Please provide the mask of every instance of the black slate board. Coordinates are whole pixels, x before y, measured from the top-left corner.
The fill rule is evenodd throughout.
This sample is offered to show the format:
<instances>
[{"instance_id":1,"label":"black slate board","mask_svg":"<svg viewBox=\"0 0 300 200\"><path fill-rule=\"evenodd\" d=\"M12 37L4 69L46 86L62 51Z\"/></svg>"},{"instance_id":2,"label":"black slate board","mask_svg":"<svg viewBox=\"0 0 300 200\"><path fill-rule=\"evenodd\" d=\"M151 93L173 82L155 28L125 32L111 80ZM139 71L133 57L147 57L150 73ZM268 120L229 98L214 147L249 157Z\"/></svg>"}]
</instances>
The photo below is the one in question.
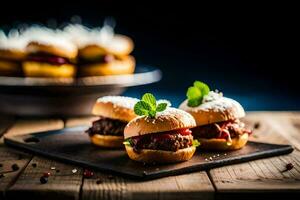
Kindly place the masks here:
<instances>
[{"instance_id":1,"label":"black slate board","mask_svg":"<svg viewBox=\"0 0 300 200\"><path fill-rule=\"evenodd\" d=\"M197 151L191 160L177 164L159 165L146 165L130 160L127 156L126 152L122 150L117 150L101 149L91 144L88 135L84 131L88 127L76 127L74 128L69 128L56 131L52 131L37 133L29 135L10 137L5 138L5 142L7 145L27 150L31 152L68 162L80 165L87 168L92 168L107 171L134 178L138 178L149 179L172 175L180 174L195 171L211 169L211 168L263 158L285 154L292 152L293 148L289 145L279 145L253 142L249 142L243 149L237 151L225 152L204 152L200 150Z\"/></svg>"}]
</instances>

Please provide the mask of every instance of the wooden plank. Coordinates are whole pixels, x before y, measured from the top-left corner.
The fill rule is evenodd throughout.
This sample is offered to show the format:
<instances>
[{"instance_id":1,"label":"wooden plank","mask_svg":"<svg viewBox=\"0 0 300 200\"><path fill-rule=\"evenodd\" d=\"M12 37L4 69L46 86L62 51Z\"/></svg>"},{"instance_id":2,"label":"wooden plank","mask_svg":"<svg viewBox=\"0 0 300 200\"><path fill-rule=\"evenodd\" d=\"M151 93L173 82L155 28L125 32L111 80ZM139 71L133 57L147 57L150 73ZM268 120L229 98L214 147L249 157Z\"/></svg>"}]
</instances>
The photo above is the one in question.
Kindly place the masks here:
<instances>
[{"instance_id":1,"label":"wooden plank","mask_svg":"<svg viewBox=\"0 0 300 200\"><path fill-rule=\"evenodd\" d=\"M13 184L21 172L28 163L32 156L28 154L20 152L10 148L5 147L2 143L0 146L0 195L0 199L4 199L4 196L5 190ZM12 169L12 165L16 163L19 167L19 169L14 171Z\"/></svg>"},{"instance_id":2,"label":"wooden plank","mask_svg":"<svg viewBox=\"0 0 300 200\"><path fill-rule=\"evenodd\" d=\"M98 117L92 116L89 116L85 117L81 117L69 118L66 120L65 121L65 127L83 126L91 126L92 122L98 119Z\"/></svg>"},{"instance_id":3,"label":"wooden plank","mask_svg":"<svg viewBox=\"0 0 300 200\"><path fill-rule=\"evenodd\" d=\"M64 123L62 120L58 119L21 119L17 120L13 127L12 127L6 132L5 136L21 135L31 133L45 131L50 130L54 130L61 129L64 127Z\"/></svg>"},{"instance_id":4,"label":"wooden plank","mask_svg":"<svg viewBox=\"0 0 300 200\"><path fill-rule=\"evenodd\" d=\"M179 199L177 200L186 199L199 199L201 196L201 199L214 199L214 189L206 173L204 172L197 172L195 173L168 177L154 180L146 181L136 181L119 177L109 175L101 173L96 173L92 179L84 179L82 190L82 199L100 199L104 200L109 199L130 199L137 200L141 199L145 200L150 199Z\"/></svg>"},{"instance_id":5,"label":"wooden plank","mask_svg":"<svg viewBox=\"0 0 300 200\"><path fill-rule=\"evenodd\" d=\"M12 164L17 164L20 169L14 172L5 174L5 176L0 179L0 192L3 198L7 189L12 186L30 161L32 157L31 155L6 147L3 143L0 146L0 161L3 166L0 170L2 171L6 171L11 168ZM63 121L58 119L44 120L36 120L33 119L29 120L17 120L15 124L8 129L5 134L5 138L13 135L18 135L41 131L58 129L63 128Z\"/></svg>"},{"instance_id":6,"label":"wooden plank","mask_svg":"<svg viewBox=\"0 0 300 200\"><path fill-rule=\"evenodd\" d=\"M6 192L6 199L16 199L18 198L29 199L79 199L80 188L82 181L82 169L75 166L69 165L39 157L34 157L30 162L24 171L13 186L9 188ZM40 178L46 171L51 173L47 183L43 184L40 182ZM77 172L75 174L71 171L76 168ZM51 170L51 167L55 167L55 170Z\"/></svg>"},{"instance_id":7,"label":"wooden plank","mask_svg":"<svg viewBox=\"0 0 300 200\"><path fill-rule=\"evenodd\" d=\"M290 192L300 192L300 153L295 150L292 154L265 159L258 160L247 163L232 165L214 169L209 171L209 175L217 191L216 198L240 199L242 197L243 199L264 198L270 197L273 193L277 193L276 197L281 198L284 193L285 197L293 194ZM259 124L259 128L255 130L251 140L282 144L291 143L291 137L286 135L291 134L291 131L285 128L286 124L282 122L282 118L281 115L274 114L274 115L263 113L255 114L257 113L250 113L245 120L249 126L255 126L253 125L258 122ZM292 170L284 172L287 163L291 163L295 166ZM284 113L284 117L286 118L291 115Z\"/></svg>"}]
</instances>

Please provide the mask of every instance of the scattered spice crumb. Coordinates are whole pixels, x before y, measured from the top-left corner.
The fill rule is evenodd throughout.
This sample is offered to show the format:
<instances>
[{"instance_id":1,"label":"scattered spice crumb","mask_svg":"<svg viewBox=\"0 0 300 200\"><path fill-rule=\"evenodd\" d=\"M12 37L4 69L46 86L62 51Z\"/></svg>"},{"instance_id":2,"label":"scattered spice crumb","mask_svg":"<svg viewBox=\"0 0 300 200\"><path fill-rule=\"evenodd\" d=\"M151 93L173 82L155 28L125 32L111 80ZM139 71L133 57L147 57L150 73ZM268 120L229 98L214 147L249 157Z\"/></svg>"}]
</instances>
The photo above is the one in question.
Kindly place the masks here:
<instances>
[{"instance_id":1,"label":"scattered spice crumb","mask_svg":"<svg viewBox=\"0 0 300 200\"><path fill-rule=\"evenodd\" d=\"M15 171L19 170L19 166L17 164L13 164L11 167L13 171Z\"/></svg>"},{"instance_id":2,"label":"scattered spice crumb","mask_svg":"<svg viewBox=\"0 0 300 200\"><path fill-rule=\"evenodd\" d=\"M57 169L53 166L49 169L53 170Z\"/></svg>"},{"instance_id":3,"label":"scattered spice crumb","mask_svg":"<svg viewBox=\"0 0 300 200\"><path fill-rule=\"evenodd\" d=\"M36 168L37 166L37 164L36 163L32 163L32 167Z\"/></svg>"},{"instance_id":4,"label":"scattered spice crumb","mask_svg":"<svg viewBox=\"0 0 300 200\"><path fill-rule=\"evenodd\" d=\"M205 161L208 161L207 157L206 159L205 157Z\"/></svg>"},{"instance_id":5,"label":"scattered spice crumb","mask_svg":"<svg viewBox=\"0 0 300 200\"><path fill-rule=\"evenodd\" d=\"M90 177L94 176L94 172L90 170L85 169L83 173L84 178L92 178Z\"/></svg>"},{"instance_id":6,"label":"scattered spice crumb","mask_svg":"<svg viewBox=\"0 0 300 200\"><path fill-rule=\"evenodd\" d=\"M260 127L260 123L258 122L257 121L254 125L254 129L258 129Z\"/></svg>"},{"instance_id":7,"label":"scattered spice crumb","mask_svg":"<svg viewBox=\"0 0 300 200\"><path fill-rule=\"evenodd\" d=\"M212 157L209 157L209 160L213 160Z\"/></svg>"},{"instance_id":8,"label":"scattered spice crumb","mask_svg":"<svg viewBox=\"0 0 300 200\"><path fill-rule=\"evenodd\" d=\"M40 177L40 183L42 184L46 184L48 182L48 178L44 176Z\"/></svg>"},{"instance_id":9,"label":"scattered spice crumb","mask_svg":"<svg viewBox=\"0 0 300 200\"><path fill-rule=\"evenodd\" d=\"M73 175L74 174L77 173L77 169L75 168L73 169L72 170Z\"/></svg>"},{"instance_id":10,"label":"scattered spice crumb","mask_svg":"<svg viewBox=\"0 0 300 200\"><path fill-rule=\"evenodd\" d=\"M294 167L295 166L291 163L289 163L286 165L286 169L289 170L293 169Z\"/></svg>"},{"instance_id":11,"label":"scattered spice crumb","mask_svg":"<svg viewBox=\"0 0 300 200\"><path fill-rule=\"evenodd\" d=\"M220 155L221 154L217 154L218 158Z\"/></svg>"},{"instance_id":12,"label":"scattered spice crumb","mask_svg":"<svg viewBox=\"0 0 300 200\"><path fill-rule=\"evenodd\" d=\"M46 172L42 175L45 177L48 177L52 174L50 172Z\"/></svg>"}]
</instances>

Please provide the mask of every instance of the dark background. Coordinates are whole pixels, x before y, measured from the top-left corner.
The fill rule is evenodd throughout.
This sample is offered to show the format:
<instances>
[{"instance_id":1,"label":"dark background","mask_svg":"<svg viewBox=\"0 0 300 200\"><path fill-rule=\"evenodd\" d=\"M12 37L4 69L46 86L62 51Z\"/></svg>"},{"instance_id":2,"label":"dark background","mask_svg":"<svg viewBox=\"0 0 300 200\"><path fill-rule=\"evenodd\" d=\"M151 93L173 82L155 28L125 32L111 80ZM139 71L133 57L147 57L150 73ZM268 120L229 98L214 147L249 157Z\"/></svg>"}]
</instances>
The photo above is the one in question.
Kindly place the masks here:
<instances>
[{"instance_id":1,"label":"dark background","mask_svg":"<svg viewBox=\"0 0 300 200\"><path fill-rule=\"evenodd\" d=\"M115 29L117 33L125 34L133 38L135 45L134 55L139 63L160 67L164 74L163 79L160 83L142 87L128 89L126 95L139 97L144 92L149 91L161 98L171 99L175 107L184 99L187 87L192 84L194 80L201 80L209 84L212 89L219 89L227 96L237 99L248 110L300 110L300 104L298 91L299 81L298 69L299 65L296 41L299 36L298 27L296 7L292 5L275 5L274 3L266 5L256 4L238 5L220 4L215 2L214 5L193 4L187 1L176 3L172 2L166 3L152 1L150 2L131 3L123 1L108 1L60 2L54 1L32 2L28 1L21 3L11 1L3 5L0 14L0 26L4 29L15 27L21 23L38 23L47 24L49 19L55 19L59 25L69 21L73 15L80 15L84 25L95 26L102 25L105 17L110 16L115 18L117 24Z\"/></svg>"}]
</instances>

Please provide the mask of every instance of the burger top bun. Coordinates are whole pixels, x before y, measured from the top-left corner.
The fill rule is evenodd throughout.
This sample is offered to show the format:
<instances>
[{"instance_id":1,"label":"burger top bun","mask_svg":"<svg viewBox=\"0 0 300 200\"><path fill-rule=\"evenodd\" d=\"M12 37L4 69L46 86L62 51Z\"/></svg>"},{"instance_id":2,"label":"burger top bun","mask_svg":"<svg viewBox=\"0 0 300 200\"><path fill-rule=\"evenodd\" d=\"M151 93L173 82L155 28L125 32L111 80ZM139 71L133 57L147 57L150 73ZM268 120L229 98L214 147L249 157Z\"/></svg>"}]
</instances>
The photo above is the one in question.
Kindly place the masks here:
<instances>
[{"instance_id":1,"label":"burger top bun","mask_svg":"<svg viewBox=\"0 0 300 200\"><path fill-rule=\"evenodd\" d=\"M90 29L82 25L77 24L75 25L68 25L64 30L65 34L69 35L71 39L78 47L80 56L85 57L90 57L100 55L108 54L112 54L117 56L121 56L128 55L133 51L134 45L133 41L128 37L123 35L115 34L113 29L114 28L108 25L104 25L103 27L99 28Z\"/></svg>"},{"instance_id":2,"label":"burger top bun","mask_svg":"<svg viewBox=\"0 0 300 200\"><path fill-rule=\"evenodd\" d=\"M109 118L116 119L124 121L129 121L136 117L136 116L133 109L134 109L134 104L138 102L138 99L129 97L119 96L106 96L98 99L95 104L92 111L92 114Z\"/></svg>"},{"instance_id":3,"label":"burger top bun","mask_svg":"<svg viewBox=\"0 0 300 200\"><path fill-rule=\"evenodd\" d=\"M45 42L36 41L32 41L31 43L30 41L26 48L28 53L38 53L40 52L48 54L66 58L70 59L74 59L77 55L77 49L75 48L61 48L60 46L53 44Z\"/></svg>"},{"instance_id":4,"label":"burger top bun","mask_svg":"<svg viewBox=\"0 0 300 200\"><path fill-rule=\"evenodd\" d=\"M77 50L78 52L76 45L64 34L60 31L56 30L52 30L44 27L40 27L36 26L37 27L32 27L26 30L22 35L28 39L28 43L26 49L28 53L44 53L57 56L73 59L77 56Z\"/></svg>"},{"instance_id":5,"label":"burger top bun","mask_svg":"<svg viewBox=\"0 0 300 200\"><path fill-rule=\"evenodd\" d=\"M191 128L196 126L196 124L194 118L188 113L182 110L181 110L174 108L167 108L165 111L157 113L155 118L151 118L147 116L141 116L134 119L128 123L124 130L124 139L136 136L144 135L153 133L162 132L180 129L185 128Z\"/></svg>"},{"instance_id":6,"label":"burger top bun","mask_svg":"<svg viewBox=\"0 0 300 200\"><path fill-rule=\"evenodd\" d=\"M27 39L24 37L20 36L18 32L12 32L10 33L12 34L7 36L4 32L0 30L0 58L2 58L12 60L20 60L24 59L26 55L25 48L27 44Z\"/></svg>"},{"instance_id":7,"label":"burger top bun","mask_svg":"<svg viewBox=\"0 0 300 200\"><path fill-rule=\"evenodd\" d=\"M122 35L115 35L108 46L107 45L108 52L113 54L115 55L122 56L130 54L133 51L134 45L133 41L129 37Z\"/></svg>"},{"instance_id":8,"label":"burger top bun","mask_svg":"<svg viewBox=\"0 0 300 200\"><path fill-rule=\"evenodd\" d=\"M210 92L207 96L204 97L203 102L203 103L196 107L189 107L188 104L188 100L186 100L178 107L181 109L189 113L195 118L198 127L199 126L230 120L241 118L245 116L245 112L242 106L236 101L232 99L224 97L220 94L214 92Z\"/></svg>"}]
</instances>

